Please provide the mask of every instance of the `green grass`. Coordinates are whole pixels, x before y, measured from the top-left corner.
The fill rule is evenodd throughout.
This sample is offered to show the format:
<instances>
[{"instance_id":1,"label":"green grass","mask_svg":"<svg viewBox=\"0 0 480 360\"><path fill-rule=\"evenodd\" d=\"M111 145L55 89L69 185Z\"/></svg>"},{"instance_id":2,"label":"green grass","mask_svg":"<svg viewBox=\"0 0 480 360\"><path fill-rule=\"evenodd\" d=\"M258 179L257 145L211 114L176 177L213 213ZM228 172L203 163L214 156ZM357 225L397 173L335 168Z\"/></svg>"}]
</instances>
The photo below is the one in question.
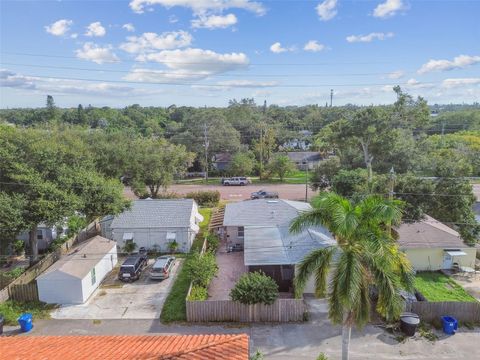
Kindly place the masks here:
<instances>
[{"instance_id":1,"label":"green grass","mask_svg":"<svg viewBox=\"0 0 480 360\"><path fill-rule=\"evenodd\" d=\"M282 181L277 177L273 177L269 179L265 180L258 177L253 176L249 176L253 184L305 184L305 172L298 170L285 176L284 180ZM213 177L208 179L207 184L203 178L198 178L182 180L177 181L178 184L187 185L202 185L206 184L211 185L221 185L221 177ZM309 173L309 181L310 181L312 174L311 170Z\"/></svg>"},{"instance_id":2,"label":"green grass","mask_svg":"<svg viewBox=\"0 0 480 360\"><path fill-rule=\"evenodd\" d=\"M3 303L0 303L0 314L4 315L5 321L5 325L18 325L17 318L23 313L31 313L33 316L33 322L37 319L46 319L50 318L50 311L56 307L56 305L47 304L40 302L30 302L22 303L9 300Z\"/></svg>"},{"instance_id":3,"label":"green grass","mask_svg":"<svg viewBox=\"0 0 480 360\"><path fill-rule=\"evenodd\" d=\"M186 321L186 307L185 300L190 284L190 280L187 273L185 265L188 263L190 257L186 257L182 266L181 267L169 294L166 299L160 316L161 323L169 323L179 321ZM204 239L202 235L208 228L212 212L212 208L201 208L199 211L205 219L200 224L200 231L192 245L191 252L200 251Z\"/></svg>"},{"instance_id":4,"label":"green grass","mask_svg":"<svg viewBox=\"0 0 480 360\"><path fill-rule=\"evenodd\" d=\"M415 288L423 294L428 301L435 302L449 301L470 302L477 300L470 295L457 283L449 277L439 272L422 272L416 274L415 281Z\"/></svg>"}]
</instances>

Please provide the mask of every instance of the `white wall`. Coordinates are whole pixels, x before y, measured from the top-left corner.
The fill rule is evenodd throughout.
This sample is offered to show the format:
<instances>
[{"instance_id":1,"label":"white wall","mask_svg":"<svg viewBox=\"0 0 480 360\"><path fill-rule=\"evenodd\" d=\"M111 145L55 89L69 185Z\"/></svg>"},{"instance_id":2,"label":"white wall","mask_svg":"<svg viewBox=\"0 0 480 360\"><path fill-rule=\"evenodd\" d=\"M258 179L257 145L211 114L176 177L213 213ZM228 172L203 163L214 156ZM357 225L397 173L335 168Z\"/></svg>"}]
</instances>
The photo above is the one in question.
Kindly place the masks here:
<instances>
[{"instance_id":1,"label":"white wall","mask_svg":"<svg viewBox=\"0 0 480 360\"><path fill-rule=\"evenodd\" d=\"M124 233L133 233L134 241L137 245L137 247L144 247L148 249L152 249L154 245L158 245L158 250L164 252L168 252L169 250L168 246L171 241L166 239L167 232L176 233L176 241L178 244L178 251L183 252L187 252L189 251L196 234L194 231L189 228L172 228L150 229L145 228L141 229L113 229L113 241L114 239L121 250L125 244L123 237Z\"/></svg>"},{"instance_id":2,"label":"white wall","mask_svg":"<svg viewBox=\"0 0 480 360\"><path fill-rule=\"evenodd\" d=\"M235 243L244 244L244 238L239 238L238 235L238 227L236 226L228 226L226 227L225 228L225 234L227 241L227 243L232 244L237 244Z\"/></svg>"},{"instance_id":3,"label":"white wall","mask_svg":"<svg viewBox=\"0 0 480 360\"><path fill-rule=\"evenodd\" d=\"M83 302L81 280L78 278L62 273L53 274L47 278L37 278L37 284L38 292L40 301L53 304L79 304Z\"/></svg>"},{"instance_id":4,"label":"white wall","mask_svg":"<svg viewBox=\"0 0 480 360\"><path fill-rule=\"evenodd\" d=\"M90 271L81 281L82 295L82 303L86 302L91 295L95 291L106 276L113 268L117 263L117 250L115 245L108 254L106 254L95 266L95 282L96 283L92 284L91 273Z\"/></svg>"}]
</instances>

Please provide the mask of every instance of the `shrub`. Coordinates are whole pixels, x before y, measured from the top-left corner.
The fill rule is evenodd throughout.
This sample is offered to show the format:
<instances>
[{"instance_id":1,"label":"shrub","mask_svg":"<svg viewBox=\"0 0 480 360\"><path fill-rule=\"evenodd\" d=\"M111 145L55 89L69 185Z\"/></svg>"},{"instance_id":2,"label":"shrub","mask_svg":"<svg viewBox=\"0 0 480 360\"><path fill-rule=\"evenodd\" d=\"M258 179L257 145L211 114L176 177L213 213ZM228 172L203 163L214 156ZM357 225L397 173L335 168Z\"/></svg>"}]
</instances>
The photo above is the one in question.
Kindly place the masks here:
<instances>
[{"instance_id":1,"label":"shrub","mask_svg":"<svg viewBox=\"0 0 480 360\"><path fill-rule=\"evenodd\" d=\"M189 259L187 263L185 264L187 273L190 279L195 285L199 285L204 287L208 286L211 280L216 274L218 270L218 267L216 263L216 259L214 253L208 252L204 254L196 253L191 254Z\"/></svg>"},{"instance_id":2,"label":"shrub","mask_svg":"<svg viewBox=\"0 0 480 360\"><path fill-rule=\"evenodd\" d=\"M175 252L178 248L178 243L174 240L168 244L168 247L171 253Z\"/></svg>"},{"instance_id":3,"label":"shrub","mask_svg":"<svg viewBox=\"0 0 480 360\"><path fill-rule=\"evenodd\" d=\"M190 294L188 297L188 300L193 301L202 301L207 300L208 296L207 289L204 287L196 285L193 285Z\"/></svg>"},{"instance_id":4,"label":"shrub","mask_svg":"<svg viewBox=\"0 0 480 360\"><path fill-rule=\"evenodd\" d=\"M87 222L85 218L78 215L73 215L68 219L67 226L68 230L68 234L72 236L76 234L87 225Z\"/></svg>"},{"instance_id":5,"label":"shrub","mask_svg":"<svg viewBox=\"0 0 480 360\"><path fill-rule=\"evenodd\" d=\"M129 241L124 244L123 249L124 252L129 254L133 252L137 247L137 245L136 243L132 241Z\"/></svg>"},{"instance_id":6,"label":"shrub","mask_svg":"<svg viewBox=\"0 0 480 360\"><path fill-rule=\"evenodd\" d=\"M217 206L220 200L220 192L218 191L197 191L195 192L191 192L187 193L185 197L190 199L194 199L200 207L201 206L212 207Z\"/></svg>"},{"instance_id":7,"label":"shrub","mask_svg":"<svg viewBox=\"0 0 480 360\"><path fill-rule=\"evenodd\" d=\"M220 243L220 241L217 235L209 233L209 234L206 235L207 243L207 249L209 252L216 253L217 249L218 250Z\"/></svg>"},{"instance_id":8,"label":"shrub","mask_svg":"<svg viewBox=\"0 0 480 360\"><path fill-rule=\"evenodd\" d=\"M243 304L254 304L261 303L267 305L273 304L278 297L278 286L274 280L261 271L258 272L246 273L242 275L231 291L230 296L234 301L238 301Z\"/></svg>"},{"instance_id":9,"label":"shrub","mask_svg":"<svg viewBox=\"0 0 480 360\"><path fill-rule=\"evenodd\" d=\"M320 353L316 359L317 360L328 360L328 358L323 352L321 353Z\"/></svg>"},{"instance_id":10,"label":"shrub","mask_svg":"<svg viewBox=\"0 0 480 360\"><path fill-rule=\"evenodd\" d=\"M181 195L177 194L179 193L171 192L161 192L156 195L155 199L177 199L181 198Z\"/></svg>"},{"instance_id":11,"label":"shrub","mask_svg":"<svg viewBox=\"0 0 480 360\"><path fill-rule=\"evenodd\" d=\"M13 245L13 249L16 255L21 255L24 251L25 245L24 241L18 239L14 241L12 245Z\"/></svg>"}]
</instances>

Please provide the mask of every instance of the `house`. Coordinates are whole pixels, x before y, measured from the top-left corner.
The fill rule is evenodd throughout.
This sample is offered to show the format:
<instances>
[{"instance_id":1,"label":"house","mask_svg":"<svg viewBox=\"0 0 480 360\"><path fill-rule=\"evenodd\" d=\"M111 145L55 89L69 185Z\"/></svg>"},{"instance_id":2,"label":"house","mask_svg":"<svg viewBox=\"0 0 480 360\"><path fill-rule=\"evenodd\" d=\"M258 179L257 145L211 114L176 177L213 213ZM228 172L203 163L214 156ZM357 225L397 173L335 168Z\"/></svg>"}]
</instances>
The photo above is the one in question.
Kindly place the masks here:
<instances>
[{"instance_id":1,"label":"house","mask_svg":"<svg viewBox=\"0 0 480 360\"><path fill-rule=\"evenodd\" d=\"M188 360L205 359L232 360L249 360L249 337L245 334L221 334L201 335L178 335L160 336L144 335L100 336L76 336L72 335L62 336L22 336L0 337L1 357L7 359L18 359L29 360L44 359L55 360L78 359L180 359Z\"/></svg>"},{"instance_id":2,"label":"house","mask_svg":"<svg viewBox=\"0 0 480 360\"><path fill-rule=\"evenodd\" d=\"M178 251L185 252L189 251L194 239L199 230L199 223L203 220L203 216L199 213L197 203L192 199L145 199L134 201L131 208L116 216L111 221L104 221L102 225L106 228L111 228L106 231L111 233L111 239L115 240L121 249L128 242L133 242L139 247L143 247L163 252L169 251L170 243L175 242L178 244Z\"/></svg>"},{"instance_id":3,"label":"house","mask_svg":"<svg viewBox=\"0 0 480 360\"><path fill-rule=\"evenodd\" d=\"M42 223L38 225L36 237L37 237L38 250L46 250L49 246L51 242L57 239L57 237L65 236L68 230L65 225L58 225L50 226ZM18 235L17 239L24 241L26 246L29 247L29 232L25 232Z\"/></svg>"},{"instance_id":4,"label":"house","mask_svg":"<svg viewBox=\"0 0 480 360\"><path fill-rule=\"evenodd\" d=\"M293 138L292 138L286 141L281 145L281 149L288 150L299 150L306 151L310 149L311 145L311 138L313 134L311 131L307 130L302 130L298 132L299 137Z\"/></svg>"},{"instance_id":5,"label":"house","mask_svg":"<svg viewBox=\"0 0 480 360\"><path fill-rule=\"evenodd\" d=\"M291 234L289 230L290 222L301 213L312 209L308 203L284 200L273 200L262 199L226 204L222 233L226 242L227 246L238 245L244 249L244 264L249 271L261 270L277 281L280 291L288 292L293 288L292 284L295 273L295 267L307 254L316 249L335 246L336 242L331 235L325 228L318 226L310 227L298 234ZM314 293L313 281L309 281L305 289L305 293Z\"/></svg>"},{"instance_id":6,"label":"house","mask_svg":"<svg viewBox=\"0 0 480 360\"><path fill-rule=\"evenodd\" d=\"M37 283L39 300L47 303L64 304L81 304L85 302L98 287L107 274L112 270L117 263L117 249L114 241L98 236L96 236L56 262L37 278Z\"/></svg>"},{"instance_id":7,"label":"house","mask_svg":"<svg viewBox=\"0 0 480 360\"><path fill-rule=\"evenodd\" d=\"M467 246L456 231L442 223L427 215L424 220L413 223L405 223L399 226L397 230L399 247L406 255L415 270L420 271L434 271L444 269L451 269L456 262L459 266L474 267L476 252L476 248Z\"/></svg>"},{"instance_id":8,"label":"house","mask_svg":"<svg viewBox=\"0 0 480 360\"><path fill-rule=\"evenodd\" d=\"M227 171L230 165L230 163L232 159L232 155L229 153L218 153L214 155L212 159L212 165L215 170L222 171Z\"/></svg>"},{"instance_id":9,"label":"house","mask_svg":"<svg viewBox=\"0 0 480 360\"><path fill-rule=\"evenodd\" d=\"M286 154L299 170L307 170L305 169L313 170L319 163L323 159L319 152L300 151L298 152L287 152Z\"/></svg>"}]
</instances>

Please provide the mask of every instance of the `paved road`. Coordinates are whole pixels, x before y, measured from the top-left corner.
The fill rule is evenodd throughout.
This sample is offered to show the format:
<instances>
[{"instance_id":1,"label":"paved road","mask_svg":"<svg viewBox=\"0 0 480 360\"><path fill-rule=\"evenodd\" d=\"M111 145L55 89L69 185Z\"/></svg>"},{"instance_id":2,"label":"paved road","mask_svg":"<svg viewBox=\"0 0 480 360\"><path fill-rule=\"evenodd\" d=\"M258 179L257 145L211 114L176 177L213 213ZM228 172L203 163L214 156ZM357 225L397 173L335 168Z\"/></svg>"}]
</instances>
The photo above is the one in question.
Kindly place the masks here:
<instances>
[{"instance_id":1,"label":"paved road","mask_svg":"<svg viewBox=\"0 0 480 360\"><path fill-rule=\"evenodd\" d=\"M157 320L103 320L99 323L88 320L35 320L32 332L20 336L37 335L123 335L127 334L134 335L142 334L161 335L231 333L247 333L250 337L250 347L252 354L258 349L264 353L265 359L284 360L314 360L322 351L332 359L339 359L341 348L341 327L331 325L327 318L327 307L324 301L309 299L308 303L312 314L308 323L278 324L256 324L247 326L235 325L163 325ZM435 359L439 360L455 359L474 360L478 359L478 341L480 337L480 329L468 330L461 327L455 336L447 336L438 331L439 340L434 343L429 342L423 338L416 337L400 344L393 336L377 326L369 325L359 331L353 330L350 351L352 360L366 359L385 360L420 360ZM12 334L12 327L6 327L6 334Z\"/></svg>"},{"instance_id":2,"label":"paved road","mask_svg":"<svg viewBox=\"0 0 480 360\"><path fill-rule=\"evenodd\" d=\"M278 192L280 198L290 200L299 200L303 201L305 198L305 185L299 184L272 184L268 185L262 184L253 184L245 186L232 186L210 185L178 185L173 185L167 190L180 194L184 194L195 191L212 190L218 190L221 194L221 198L224 200L235 201L249 199L252 192L262 189ZM128 198L135 199L136 197L128 187L125 190L125 194ZM308 197L311 198L314 194L310 188L308 188Z\"/></svg>"}]
</instances>

